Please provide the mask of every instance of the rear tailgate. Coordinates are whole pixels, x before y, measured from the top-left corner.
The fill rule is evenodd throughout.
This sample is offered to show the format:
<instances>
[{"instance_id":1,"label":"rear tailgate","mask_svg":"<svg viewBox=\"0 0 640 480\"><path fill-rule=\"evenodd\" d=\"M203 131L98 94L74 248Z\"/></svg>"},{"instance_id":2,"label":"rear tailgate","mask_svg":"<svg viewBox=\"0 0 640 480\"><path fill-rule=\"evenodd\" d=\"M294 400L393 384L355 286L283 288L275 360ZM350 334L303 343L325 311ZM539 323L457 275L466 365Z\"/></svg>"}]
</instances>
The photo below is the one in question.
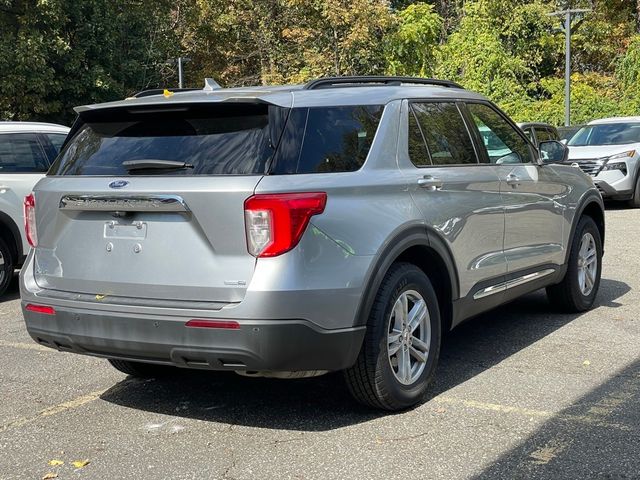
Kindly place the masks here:
<instances>
[{"instance_id":1,"label":"rear tailgate","mask_svg":"<svg viewBox=\"0 0 640 480\"><path fill-rule=\"evenodd\" d=\"M38 186L36 193L39 243L35 253L35 280L41 288L100 295L114 295L138 298L201 300L220 302L238 302L242 299L253 272L256 260L246 250L243 206L245 198L250 197L261 176L236 176L232 177L195 177L171 178L167 189L167 178L131 178L125 192L113 193L108 186L112 179L100 178L46 178ZM171 203L158 202L159 198L172 199Z\"/></svg>"}]
</instances>

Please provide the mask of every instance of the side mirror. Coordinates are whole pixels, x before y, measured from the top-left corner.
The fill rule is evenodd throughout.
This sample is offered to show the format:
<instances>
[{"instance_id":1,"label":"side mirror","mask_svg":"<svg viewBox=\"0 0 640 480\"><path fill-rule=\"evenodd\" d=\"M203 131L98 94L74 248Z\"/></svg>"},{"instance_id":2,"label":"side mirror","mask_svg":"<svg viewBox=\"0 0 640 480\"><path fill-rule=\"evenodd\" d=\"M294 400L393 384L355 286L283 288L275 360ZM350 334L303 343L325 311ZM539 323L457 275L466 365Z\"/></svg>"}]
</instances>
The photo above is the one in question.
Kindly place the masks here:
<instances>
[{"instance_id":1,"label":"side mirror","mask_svg":"<svg viewBox=\"0 0 640 480\"><path fill-rule=\"evenodd\" d=\"M560 163L568 161L569 148L565 145L558 141L552 140L548 141L544 141L539 143L540 162L544 164Z\"/></svg>"}]
</instances>

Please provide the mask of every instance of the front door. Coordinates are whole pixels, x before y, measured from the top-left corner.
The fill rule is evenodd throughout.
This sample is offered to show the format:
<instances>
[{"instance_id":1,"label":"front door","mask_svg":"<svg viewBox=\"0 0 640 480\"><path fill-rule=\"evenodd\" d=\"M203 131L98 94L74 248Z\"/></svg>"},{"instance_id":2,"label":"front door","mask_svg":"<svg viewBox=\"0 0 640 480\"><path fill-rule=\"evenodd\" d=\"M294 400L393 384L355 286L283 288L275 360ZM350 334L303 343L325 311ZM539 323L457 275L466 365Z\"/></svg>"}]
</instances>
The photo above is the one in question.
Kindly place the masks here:
<instances>
[{"instance_id":1,"label":"front door","mask_svg":"<svg viewBox=\"0 0 640 480\"><path fill-rule=\"evenodd\" d=\"M505 226L504 249L509 275L521 272L547 271L548 265L559 265L564 262L563 235L563 202L559 200L568 193L568 187L552 169L539 165L535 159L535 150L515 126L510 123L498 110L486 103L467 103L468 114L479 132L488 132L480 136L484 138L484 154L489 162L497 166L500 179L500 189L505 207Z\"/></svg>"}]
</instances>

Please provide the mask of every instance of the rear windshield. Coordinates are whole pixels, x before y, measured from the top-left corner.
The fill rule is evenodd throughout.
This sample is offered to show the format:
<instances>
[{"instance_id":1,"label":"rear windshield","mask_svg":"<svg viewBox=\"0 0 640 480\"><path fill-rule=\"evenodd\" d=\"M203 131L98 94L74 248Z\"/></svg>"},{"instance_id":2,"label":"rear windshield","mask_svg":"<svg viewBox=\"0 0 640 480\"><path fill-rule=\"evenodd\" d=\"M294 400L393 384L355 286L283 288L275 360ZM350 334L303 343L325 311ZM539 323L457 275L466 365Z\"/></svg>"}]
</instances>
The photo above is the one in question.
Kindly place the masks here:
<instances>
[{"instance_id":1,"label":"rear windshield","mask_svg":"<svg viewBox=\"0 0 640 480\"><path fill-rule=\"evenodd\" d=\"M366 158L381 117L383 106L364 106L301 108L290 109L262 104L219 104L214 106L199 104L169 111L139 110L118 111L117 115L99 110L82 114L83 125L63 150L50 170L49 175L94 175L115 176L138 175L241 175L275 173L304 173L354 171L360 168ZM171 167L151 168L170 161Z\"/></svg>"},{"instance_id":2,"label":"rear windshield","mask_svg":"<svg viewBox=\"0 0 640 480\"><path fill-rule=\"evenodd\" d=\"M569 140L568 145L573 146L620 145L640 142L640 123L617 123L613 124L608 124L588 125L582 128Z\"/></svg>"},{"instance_id":3,"label":"rear windshield","mask_svg":"<svg viewBox=\"0 0 640 480\"><path fill-rule=\"evenodd\" d=\"M61 153L50 171L51 175L96 175L119 176L131 174L207 175L264 173L283 126L283 116L277 111L282 109L261 104L235 105L197 106L165 111L137 109L110 115L106 112L90 112L83 117L85 123ZM138 160L184 162L187 168L149 168L127 169L123 163Z\"/></svg>"}]
</instances>

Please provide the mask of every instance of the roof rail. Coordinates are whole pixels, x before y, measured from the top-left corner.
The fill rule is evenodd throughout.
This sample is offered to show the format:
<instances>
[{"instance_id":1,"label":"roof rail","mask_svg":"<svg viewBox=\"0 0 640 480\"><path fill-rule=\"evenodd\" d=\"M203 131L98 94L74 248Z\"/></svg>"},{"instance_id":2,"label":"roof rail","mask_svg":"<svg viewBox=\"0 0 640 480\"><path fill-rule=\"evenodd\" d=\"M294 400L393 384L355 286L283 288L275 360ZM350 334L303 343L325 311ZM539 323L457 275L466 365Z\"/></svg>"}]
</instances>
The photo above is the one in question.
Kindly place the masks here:
<instances>
[{"instance_id":1,"label":"roof rail","mask_svg":"<svg viewBox=\"0 0 640 480\"><path fill-rule=\"evenodd\" d=\"M303 88L309 90L342 87L352 87L373 85L388 86L398 86L402 84L409 84L439 86L463 89L462 86L452 81L428 78L393 76L344 76L342 77L326 77L310 81L305 84Z\"/></svg>"}]
</instances>

